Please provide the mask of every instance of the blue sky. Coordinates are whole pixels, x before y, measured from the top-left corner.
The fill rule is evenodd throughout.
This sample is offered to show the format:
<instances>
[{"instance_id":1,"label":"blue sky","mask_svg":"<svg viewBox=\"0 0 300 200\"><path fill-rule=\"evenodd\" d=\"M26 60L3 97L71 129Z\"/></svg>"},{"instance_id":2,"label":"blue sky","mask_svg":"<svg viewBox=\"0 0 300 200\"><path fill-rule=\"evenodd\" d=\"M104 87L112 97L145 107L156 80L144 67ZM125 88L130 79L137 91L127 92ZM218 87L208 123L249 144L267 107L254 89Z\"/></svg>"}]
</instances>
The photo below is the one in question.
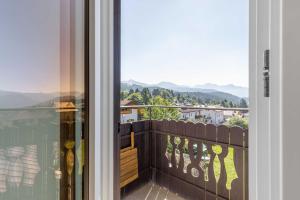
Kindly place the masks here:
<instances>
[{"instance_id":1,"label":"blue sky","mask_svg":"<svg viewBox=\"0 0 300 200\"><path fill-rule=\"evenodd\" d=\"M71 74L68 67L61 65L61 60L70 60L68 57L61 53L61 17L60 13L61 5L61 0L28 0L24 1L20 0L9 0L3 2L0 7L0 22L1 26L0 33L0 71L1 75L0 82L0 90L24 92L57 92L61 90L65 91L72 87L72 90L82 91L83 86L82 57L84 49L82 44L83 38L83 25L82 21L83 17L80 11L82 7L80 5L84 0L76 0L79 6L76 12L77 17L76 26L77 30L75 34L76 38L75 53L77 53L74 59L75 64L71 65L74 70L72 75L75 83L71 83L70 78ZM69 27L68 23L63 26ZM67 40L64 41L67 47Z\"/></svg>"},{"instance_id":2,"label":"blue sky","mask_svg":"<svg viewBox=\"0 0 300 200\"><path fill-rule=\"evenodd\" d=\"M0 37L0 70L1 74L0 85L0 90L17 91L58 91L60 83L59 55L60 51L59 40L59 22L60 18L59 11L59 0L48 1L26 0L27 1L13 0L9 0L2 3L0 7L0 22L1 26Z\"/></svg>"},{"instance_id":3,"label":"blue sky","mask_svg":"<svg viewBox=\"0 0 300 200\"><path fill-rule=\"evenodd\" d=\"M163 81L169 81L179 84L193 85L207 83L226 84L230 83L248 87L248 0L122 0L122 80L132 79L148 83L155 83ZM4 2L0 7L0 22L1 26L0 37L0 70L1 74L0 85L0 90L46 92L59 90L64 78L61 78L60 53L60 0L43 1L33 0L22 1L18 0L10 0ZM80 85L83 80L75 79Z\"/></svg>"},{"instance_id":4,"label":"blue sky","mask_svg":"<svg viewBox=\"0 0 300 200\"><path fill-rule=\"evenodd\" d=\"M249 0L136 0L122 0L122 80L135 79L133 80L149 83L157 83L163 81L170 81L178 84L191 85L203 84L208 82L218 84L233 84L248 87L248 56L249 24Z\"/></svg>"}]
</instances>

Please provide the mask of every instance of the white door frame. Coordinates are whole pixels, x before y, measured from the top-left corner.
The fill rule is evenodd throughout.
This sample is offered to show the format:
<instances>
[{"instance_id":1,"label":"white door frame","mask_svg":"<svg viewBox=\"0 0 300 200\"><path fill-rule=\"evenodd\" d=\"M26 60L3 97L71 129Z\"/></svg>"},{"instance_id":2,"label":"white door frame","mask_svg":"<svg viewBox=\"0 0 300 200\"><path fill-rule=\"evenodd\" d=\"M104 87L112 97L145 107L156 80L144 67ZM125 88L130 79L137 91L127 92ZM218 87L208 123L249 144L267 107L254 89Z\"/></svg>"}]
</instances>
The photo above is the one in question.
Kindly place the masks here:
<instances>
[{"instance_id":1,"label":"white door frame","mask_svg":"<svg viewBox=\"0 0 300 200\"><path fill-rule=\"evenodd\" d=\"M270 176L270 200L283 200L283 180L282 176L283 172L283 151L282 144L283 140L282 111L282 87L283 83L282 74L283 63L282 58L282 41L283 25L282 21L283 17L283 0L272 0L270 8L271 11L270 16L271 20L270 25L270 44L271 54L270 63L271 67L270 92L270 131L269 138L271 146L270 147L270 171L271 171Z\"/></svg>"},{"instance_id":2,"label":"white door frame","mask_svg":"<svg viewBox=\"0 0 300 200\"><path fill-rule=\"evenodd\" d=\"M282 0L250 0L250 66L250 109L249 152L249 194L251 200L283 200L282 193L282 122L281 118L282 114L282 49ZM262 74L263 62L263 54L266 49L271 49L270 64L270 98L263 98L263 78Z\"/></svg>"},{"instance_id":3,"label":"white door frame","mask_svg":"<svg viewBox=\"0 0 300 200\"><path fill-rule=\"evenodd\" d=\"M269 13L270 11L269 6L270 0L250 0L250 36L249 49L250 53L249 60L249 70L250 80L249 84L250 94L250 112L249 135L249 196L251 200L270 200L270 157L269 122L270 114L269 116L270 98L265 98L263 89L264 85L263 78L264 56L264 51L270 49L269 32Z\"/></svg>"},{"instance_id":4,"label":"white door frame","mask_svg":"<svg viewBox=\"0 0 300 200\"><path fill-rule=\"evenodd\" d=\"M114 186L113 180L114 174L113 160L114 160L113 115L113 33L113 0L90 0L89 12L90 14L90 31L89 35L90 41L90 68L89 72L90 76L89 87L90 87L89 118L89 200L114 200L113 192Z\"/></svg>"},{"instance_id":5,"label":"white door frame","mask_svg":"<svg viewBox=\"0 0 300 200\"><path fill-rule=\"evenodd\" d=\"M272 5L265 10L260 8L263 5L269 5L261 2L271 2L271 0L250 0L250 48L250 113L249 155L249 194L251 200L282 200L282 150L281 103L281 37L282 27L281 18L282 0L272 0ZM89 151L89 199L94 200L113 200L113 194L113 129L113 45L113 0L90 0L90 112L90 121L89 126L90 132ZM259 16L265 16L272 17L269 37L271 52L271 85L269 105L267 110L270 110L270 121L263 117L265 113L264 104L261 98L262 76L260 68L262 63L261 58L265 47L259 45L261 41L259 29L263 26L258 26ZM259 124L268 123L268 131L264 133L260 129Z\"/></svg>"}]
</instances>

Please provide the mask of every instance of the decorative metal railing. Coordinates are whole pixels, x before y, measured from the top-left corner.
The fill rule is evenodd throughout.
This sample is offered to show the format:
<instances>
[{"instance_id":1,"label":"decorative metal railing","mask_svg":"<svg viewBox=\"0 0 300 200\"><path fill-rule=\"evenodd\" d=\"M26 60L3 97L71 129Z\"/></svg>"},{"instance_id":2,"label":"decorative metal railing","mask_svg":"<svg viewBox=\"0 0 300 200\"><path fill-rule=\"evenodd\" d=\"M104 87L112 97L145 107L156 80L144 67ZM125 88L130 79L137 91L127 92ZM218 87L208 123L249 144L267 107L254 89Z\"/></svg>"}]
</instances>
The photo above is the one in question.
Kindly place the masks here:
<instances>
[{"instance_id":1,"label":"decorative metal railing","mask_svg":"<svg viewBox=\"0 0 300 200\"><path fill-rule=\"evenodd\" d=\"M213 107L207 107L185 106L175 106L153 105L132 105L130 106L121 106L120 110L121 110L120 116L121 120L121 123L133 122L143 120L164 120L162 119L175 120L188 121L199 122L207 124L211 124L220 125L227 122L230 117L237 116L248 119L249 109L247 108L235 108Z\"/></svg>"}]
</instances>

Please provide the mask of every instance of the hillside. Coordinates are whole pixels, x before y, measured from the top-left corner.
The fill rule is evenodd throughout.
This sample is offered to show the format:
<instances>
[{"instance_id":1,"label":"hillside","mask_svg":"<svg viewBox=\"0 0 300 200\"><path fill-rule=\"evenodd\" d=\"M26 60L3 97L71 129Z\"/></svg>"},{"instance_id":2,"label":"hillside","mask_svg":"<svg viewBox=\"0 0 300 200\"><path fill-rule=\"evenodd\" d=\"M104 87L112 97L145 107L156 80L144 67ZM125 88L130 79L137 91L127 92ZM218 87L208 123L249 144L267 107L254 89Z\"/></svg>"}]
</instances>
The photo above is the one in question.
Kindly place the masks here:
<instances>
[{"instance_id":1,"label":"hillside","mask_svg":"<svg viewBox=\"0 0 300 200\"><path fill-rule=\"evenodd\" d=\"M241 98L248 98L249 94L248 93L248 88L234 85L233 84L223 85L218 85L209 83L202 85L197 85L192 87L183 85L179 85L169 82L162 82L155 84L148 84L131 80L127 81L122 81L121 85L122 85L123 89L128 89L128 90L132 88L136 89L136 88L140 89L144 87L153 88L163 88L171 90L178 92L204 92L202 93L219 92L228 93Z\"/></svg>"},{"instance_id":2,"label":"hillside","mask_svg":"<svg viewBox=\"0 0 300 200\"><path fill-rule=\"evenodd\" d=\"M55 97L55 94L49 93L50 94L44 93L26 93L16 92L4 91L0 91L0 108L19 108L33 106L42 102L47 101Z\"/></svg>"},{"instance_id":3,"label":"hillside","mask_svg":"<svg viewBox=\"0 0 300 200\"><path fill-rule=\"evenodd\" d=\"M194 97L198 99L200 99L204 102L214 101L219 102L226 100L229 102L231 101L234 104L238 105L240 102L241 98L238 97L231 94L226 93L222 92L212 92L208 93L198 92L177 92L180 93L182 95L189 96L193 98Z\"/></svg>"},{"instance_id":4,"label":"hillside","mask_svg":"<svg viewBox=\"0 0 300 200\"><path fill-rule=\"evenodd\" d=\"M53 106L53 101L61 99L67 97L65 96L69 97L69 93L65 94L66 93L28 93L16 92L4 91L0 90L0 108L20 108L36 106L46 107L49 106ZM81 99L83 98L81 93L75 92L71 93L71 95L73 99L76 97L76 100Z\"/></svg>"},{"instance_id":5,"label":"hillside","mask_svg":"<svg viewBox=\"0 0 300 200\"><path fill-rule=\"evenodd\" d=\"M130 82L123 82L121 85L121 90L124 94L124 92L135 91L142 91L145 87L146 89L147 87L152 94L154 90L158 90L161 92L167 93L169 92L164 90L168 90L173 91L173 92L176 97L176 101L180 103L206 103L210 104L211 103L219 104L223 101L231 102L235 105L239 105L241 98L232 94L215 90L205 89L186 88L179 86L178 87L174 84L166 83L168 82L158 84L156 85L149 85L132 81ZM137 85L140 84L142 85ZM159 85L160 87L157 86Z\"/></svg>"}]
</instances>

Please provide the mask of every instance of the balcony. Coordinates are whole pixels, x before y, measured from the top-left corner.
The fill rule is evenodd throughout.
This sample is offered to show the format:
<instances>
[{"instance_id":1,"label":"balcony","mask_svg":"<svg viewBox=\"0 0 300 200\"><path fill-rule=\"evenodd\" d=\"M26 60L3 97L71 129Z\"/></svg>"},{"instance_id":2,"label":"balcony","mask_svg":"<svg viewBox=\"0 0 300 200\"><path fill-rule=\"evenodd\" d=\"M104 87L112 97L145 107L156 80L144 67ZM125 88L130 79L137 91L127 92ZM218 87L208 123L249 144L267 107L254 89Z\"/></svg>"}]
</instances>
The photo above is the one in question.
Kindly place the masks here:
<instances>
[{"instance_id":1,"label":"balcony","mask_svg":"<svg viewBox=\"0 0 300 200\"><path fill-rule=\"evenodd\" d=\"M136 199L178 199L223 200L227 199L234 200L248 200L248 130L240 127L230 127L223 125L219 125L168 120L155 120L150 119L141 121L121 124L119 138L120 136L120 149L130 146L131 140L131 132L134 132L135 146L137 148L138 170L138 178L121 189L122 198L131 200ZM124 173L120 175L125 177Z\"/></svg>"}]
</instances>

